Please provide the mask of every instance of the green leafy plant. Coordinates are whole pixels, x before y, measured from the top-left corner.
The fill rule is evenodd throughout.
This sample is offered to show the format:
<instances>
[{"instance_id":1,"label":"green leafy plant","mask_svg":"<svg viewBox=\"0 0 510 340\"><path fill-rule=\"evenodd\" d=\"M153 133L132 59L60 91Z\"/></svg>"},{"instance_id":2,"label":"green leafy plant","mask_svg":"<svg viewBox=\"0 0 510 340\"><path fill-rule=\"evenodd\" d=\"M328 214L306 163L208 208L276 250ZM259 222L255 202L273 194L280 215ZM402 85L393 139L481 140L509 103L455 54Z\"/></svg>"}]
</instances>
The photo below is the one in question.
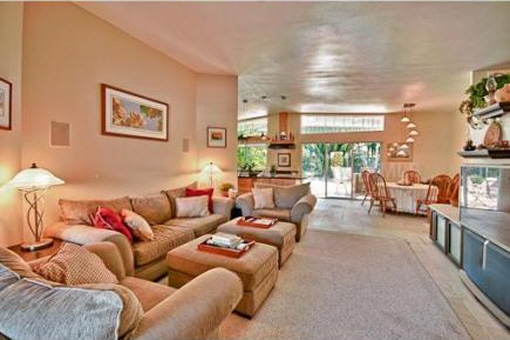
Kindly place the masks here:
<instances>
[{"instance_id":1,"label":"green leafy plant","mask_svg":"<svg viewBox=\"0 0 510 340\"><path fill-rule=\"evenodd\" d=\"M474 128L478 128L482 126L482 122L478 120L474 113L475 110L485 108L487 105L485 98L488 94L486 87L488 77L481 79L478 83L472 85L467 89L465 93L468 97L459 105L459 110L462 114L466 115L468 123ZM510 74L500 74L494 76L497 84L497 89L502 88L505 84L510 83Z\"/></svg>"}]
</instances>

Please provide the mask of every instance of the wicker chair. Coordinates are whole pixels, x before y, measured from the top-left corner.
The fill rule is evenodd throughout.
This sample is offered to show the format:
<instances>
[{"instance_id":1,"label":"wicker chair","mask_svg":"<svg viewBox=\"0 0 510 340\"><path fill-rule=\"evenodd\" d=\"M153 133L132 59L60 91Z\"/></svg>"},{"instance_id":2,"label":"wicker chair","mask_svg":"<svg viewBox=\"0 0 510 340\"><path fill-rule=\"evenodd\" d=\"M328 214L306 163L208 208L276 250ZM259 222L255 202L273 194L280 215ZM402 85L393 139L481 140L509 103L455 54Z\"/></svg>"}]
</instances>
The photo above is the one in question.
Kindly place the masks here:
<instances>
[{"instance_id":1,"label":"wicker chair","mask_svg":"<svg viewBox=\"0 0 510 340\"><path fill-rule=\"evenodd\" d=\"M452 180L448 175L438 175L430 181L426 196L424 200L418 199L417 201L416 208L416 212L418 215L421 211L421 207L436 203L441 203L445 204L449 203L450 195L450 187ZM433 195L433 188L435 185L438 189L437 197L434 200ZM429 208L426 208L427 213Z\"/></svg>"},{"instance_id":2,"label":"wicker chair","mask_svg":"<svg viewBox=\"0 0 510 340\"><path fill-rule=\"evenodd\" d=\"M418 171L414 170L407 170L409 171L404 172L403 177L404 178L402 178L405 183L417 184L421 182L421 175Z\"/></svg>"},{"instance_id":3,"label":"wicker chair","mask_svg":"<svg viewBox=\"0 0 510 340\"><path fill-rule=\"evenodd\" d=\"M367 170L363 170L365 171L362 171L361 175L363 182L364 189L365 195L362 201L361 205L364 205L365 201L372 196L371 189L370 180L369 176L370 177L371 172Z\"/></svg>"},{"instance_id":4,"label":"wicker chair","mask_svg":"<svg viewBox=\"0 0 510 340\"><path fill-rule=\"evenodd\" d=\"M369 175L371 192L370 202L370 206L368 212L370 215L371 210L375 203L378 203L384 218L386 212L389 208L392 210L396 211L397 207L396 203L394 198L392 198L387 187L385 178L381 175L377 173L373 173ZM393 207L389 207L388 203L392 203Z\"/></svg>"}]
</instances>

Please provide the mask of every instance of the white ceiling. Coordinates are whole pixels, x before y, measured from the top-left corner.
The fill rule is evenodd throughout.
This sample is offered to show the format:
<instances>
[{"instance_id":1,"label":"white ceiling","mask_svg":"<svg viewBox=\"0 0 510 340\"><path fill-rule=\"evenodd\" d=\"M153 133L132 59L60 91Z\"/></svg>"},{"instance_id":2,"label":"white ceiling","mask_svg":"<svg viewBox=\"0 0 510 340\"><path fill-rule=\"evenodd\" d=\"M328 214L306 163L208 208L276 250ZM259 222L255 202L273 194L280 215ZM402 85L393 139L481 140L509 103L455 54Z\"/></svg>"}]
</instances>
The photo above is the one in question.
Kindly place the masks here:
<instances>
[{"instance_id":1,"label":"white ceiling","mask_svg":"<svg viewBox=\"0 0 510 340\"><path fill-rule=\"evenodd\" d=\"M504 63L510 61L510 3L483 3L333 2L85 2L79 2L80 6L136 37L197 72L234 75L239 75L239 113L241 118L282 110L301 112L389 112L397 110L403 102L417 102L416 110L443 107L452 108L458 104L469 81L469 71ZM265 102L259 98L264 95L269 97ZM242 99L249 99L245 109ZM280 95L287 95L287 100L281 100Z\"/></svg>"}]
</instances>

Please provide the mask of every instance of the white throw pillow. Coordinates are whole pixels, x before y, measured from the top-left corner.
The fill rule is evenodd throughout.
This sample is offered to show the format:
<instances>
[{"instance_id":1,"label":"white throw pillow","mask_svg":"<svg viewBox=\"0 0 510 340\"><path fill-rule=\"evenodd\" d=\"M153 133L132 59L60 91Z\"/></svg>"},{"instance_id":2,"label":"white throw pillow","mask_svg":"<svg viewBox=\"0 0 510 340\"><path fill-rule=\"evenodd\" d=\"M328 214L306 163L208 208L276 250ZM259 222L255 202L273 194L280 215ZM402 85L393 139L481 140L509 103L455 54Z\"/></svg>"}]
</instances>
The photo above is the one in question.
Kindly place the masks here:
<instances>
[{"instance_id":1,"label":"white throw pillow","mask_svg":"<svg viewBox=\"0 0 510 340\"><path fill-rule=\"evenodd\" d=\"M208 209L208 201L209 199L207 195L203 195L203 196L175 198L176 204L176 208L177 212L176 217L180 218L183 217L199 217L208 216L210 213Z\"/></svg>"},{"instance_id":2,"label":"white throw pillow","mask_svg":"<svg viewBox=\"0 0 510 340\"><path fill-rule=\"evenodd\" d=\"M143 217L136 213L130 210L126 209L121 209L121 215L125 224L129 227L135 237L144 241L154 240L154 234L149 224Z\"/></svg>"},{"instance_id":3,"label":"white throw pillow","mask_svg":"<svg viewBox=\"0 0 510 340\"><path fill-rule=\"evenodd\" d=\"M273 195L273 188L253 188L252 190L254 201L254 209L260 209L273 208L275 207Z\"/></svg>"}]
</instances>

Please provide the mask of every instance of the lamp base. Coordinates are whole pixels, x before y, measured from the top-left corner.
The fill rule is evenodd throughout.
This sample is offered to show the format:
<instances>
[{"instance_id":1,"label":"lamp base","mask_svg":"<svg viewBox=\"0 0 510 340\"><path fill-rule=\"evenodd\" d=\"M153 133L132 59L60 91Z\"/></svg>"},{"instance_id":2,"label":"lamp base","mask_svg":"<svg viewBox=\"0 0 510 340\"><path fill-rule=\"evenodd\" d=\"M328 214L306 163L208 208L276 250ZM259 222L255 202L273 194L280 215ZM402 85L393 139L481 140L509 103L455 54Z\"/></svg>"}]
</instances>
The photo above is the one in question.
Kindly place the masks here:
<instances>
[{"instance_id":1,"label":"lamp base","mask_svg":"<svg viewBox=\"0 0 510 340\"><path fill-rule=\"evenodd\" d=\"M22 251L36 251L49 247L53 244L53 239L42 239L38 242L30 243L21 243L20 247Z\"/></svg>"}]
</instances>

